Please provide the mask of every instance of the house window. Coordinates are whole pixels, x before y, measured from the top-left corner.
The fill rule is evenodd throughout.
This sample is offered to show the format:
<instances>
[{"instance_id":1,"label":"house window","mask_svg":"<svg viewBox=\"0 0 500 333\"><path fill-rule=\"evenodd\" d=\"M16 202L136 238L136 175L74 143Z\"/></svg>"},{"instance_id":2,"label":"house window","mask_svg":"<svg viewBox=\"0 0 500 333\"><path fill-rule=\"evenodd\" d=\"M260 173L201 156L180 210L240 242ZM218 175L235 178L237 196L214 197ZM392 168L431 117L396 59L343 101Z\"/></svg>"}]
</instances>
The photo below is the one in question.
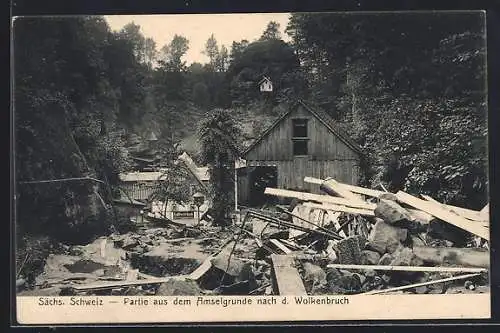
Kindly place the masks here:
<instances>
[{"instance_id":1,"label":"house window","mask_svg":"<svg viewBox=\"0 0 500 333\"><path fill-rule=\"evenodd\" d=\"M308 139L309 141L308 134L308 119L292 119L292 133L293 155L296 156L301 156L308 155Z\"/></svg>"},{"instance_id":2,"label":"house window","mask_svg":"<svg viewBox=\"0 0 500 333\"><path fill-rule=\"evenodd\" d=\"M308 120L306 119L294 119L292 120L293 124L293 135L292 135L294 139L298 138L302 138L303 139L308 138L307 124Z\"/></svg>"}]
</instances>

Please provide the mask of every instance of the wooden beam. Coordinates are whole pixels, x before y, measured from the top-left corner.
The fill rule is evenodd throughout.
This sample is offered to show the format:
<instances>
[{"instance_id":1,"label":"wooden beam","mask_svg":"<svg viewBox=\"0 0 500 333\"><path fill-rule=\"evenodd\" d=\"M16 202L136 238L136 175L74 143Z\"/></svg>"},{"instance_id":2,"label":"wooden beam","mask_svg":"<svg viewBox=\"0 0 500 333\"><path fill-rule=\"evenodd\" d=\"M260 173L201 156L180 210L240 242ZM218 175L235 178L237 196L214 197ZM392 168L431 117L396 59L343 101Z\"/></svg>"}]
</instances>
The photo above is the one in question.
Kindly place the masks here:
<instances>
[{"instance_id":1,"label":"wooden beam","mask_svg":"<svg viewBox=\"0 0 500 333\"><path fill-rule=\"evenodd\" d=\"M413 246L413 251L414 255L426 262L432 263L437 265L448 264L461 266L478 267L488 268L490 264L490 254L488 250L483 248L467 248L445 247Z\"/></svg>"},{"instance_id":2,"label":"wooden beam","mask_svg":"<svg viewBox=\"0 0 500 333\"><path fill-rule=\"evenodd\" d=\"M489 221L489 204L490 203L486 204L480 212L480 215L483 220L488 221Z\"/></svg>"},{"instance_id":3,"label":"wooden beam","mask_svg":"<svg viewBox=\"0 0 500 333\"><path fill-rule=\"evenodd\" d=\"M419 283L403 286L391 288L380 290L376 290L364 293L361 294L364 295L371 295L384 293L403 290L420 287L423 286L430 285L438 283L442 283L452 281L461 280L474 277L480 275L480 273L472 273L474 274L469 274L457 276L436 280Z\"/></svg>"},{"instance_id":4,"label":"wooden beam","mask_svg":"<svg viewBox=\"0 0 500 333\"><path fill-rule=\"evenodd\" d=\"M334 195L345 198L345 199L350 200L364 202L363 198L361 196L350 191L345 188L344 185L338 182L332 178L326 178L320 186L321 190L330 195Z\"/></svg>"},{"instance_id":5,"label":"wooden beam","mask_svg":"<svg viewBox=\"0 0 500 333\"><path fill-rule=\"evenodd\" d=\"M486 222L487 224L488 218L484 219L482 216L480 211L476 211L459 207L454 206L441 203L431 197L430 196L421 194L422 197L428 201L434 202L435 203L441 205L447 209L467 219L474 221L481 222Z\"/></svg>"},{"instance_id":6,"label":"wooden beam","mask_svg":"<svg viewBox=\"0 0 500 333\"><path fill-rule=\"evenodd\" d=\"M274 239L269 239L270 243L271 243L286 254L290 254L294 251L292 251L279 241L280 240Z\"/></svg>"},{"instance_id":7,"label":"wooden beam","mask_svg":"<svg viewBox=\"0 0 500 333\"><path fill-rule=\"evenodd\" d=\"M352 185L343 183L338 183L340 184L347 190L351 192L361 194L372 197L378 198L381 194L386 193L386 192L370 189ZM324 180L316 178L310 177L305 177L303 182L321 185L323 181Z\"/></svg>"},{"instance_id":8,"label":"wooden beam","mask_svg":"<svg viewBox=\"0 0 500 333\"><path fill-rule=\"evenodd\" d=\"M294 264L294 256L281 255L271 254L272 268L272 272L274 276L275 286L279 295L302 296L306 296L307 294L302 280Z\"/></svg>"},{"instance_id":9,"label":"wooden beam","mask_svg":"<svg viewBox=\"0 0 500 333\"><path fill-rule=\"evenodd\" d=\"M305 202L301 205L312 208L327 210L340 212L344 212L352 214L357 214L367 216L375 216L374 212L373 210L361 209L353 208L340 205L328 204L318 204L309 202Z\"/></svg>"},{"instance_id":10,"label":"wooden beam","mask_svg":"<svg viewBox=\"0 0 500 333\"><path fill-rule=\"evenodd\" d=\"M404 266L378 265L364 265L342 264L330 264L326 266L329 267L328 268L361 270L372 270L395 271L418 272L454 272L475 273L488 272L487 268L467 267L444 267Z\"/></svg>"},{"instance_id":11,"label":"wooden beam","mask_svg":"<svg viewBox=\"0 0 500 333\"><path fill-rule=\"evenodd\" d=\"M349 200L342 198L333 197L328 195L321 195L295 191L285 190L274 188L270 188L266 188L264 193L266 194L285 197L296 198L305 201L317 201L323 203L330 203L365 209L373 209L377 206L371 203Z\"/></svg>"},{"instance_id":12,"label":"wooden beam","mask_svg":"<svg viewBox=\"0 0 500 333\"><path fill-rule=\"evenodd\" d=\"M396 195L399 201L428 213L444 221L489 241L489 230L483 226L473 223L453 212L447 210L439 204L433 202L420 199L406 193L402 191L398 191Z\"/></svg>"}]
</instances>

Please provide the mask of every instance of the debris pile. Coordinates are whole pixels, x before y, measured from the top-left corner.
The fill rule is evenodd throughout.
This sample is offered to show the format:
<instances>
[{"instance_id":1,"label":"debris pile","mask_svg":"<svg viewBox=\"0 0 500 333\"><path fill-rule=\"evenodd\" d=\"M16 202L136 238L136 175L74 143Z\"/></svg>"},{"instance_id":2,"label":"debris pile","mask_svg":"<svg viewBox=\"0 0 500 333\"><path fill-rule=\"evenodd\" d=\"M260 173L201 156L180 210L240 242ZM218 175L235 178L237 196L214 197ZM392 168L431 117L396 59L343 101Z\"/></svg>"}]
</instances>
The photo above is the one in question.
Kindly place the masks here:
<instances>
[{"instance_id":1,"label":"debris pile","mask_svg":"<svg viewBox=\"0 0 500 333\"><path fill-rule=\"evenodd\" d=\"M49 256L44 273L38 277L36 290L23 290L20 294L53 295L295 295L407 293L447 293L488 292L489 244L488 205L480 212L440 203L425 195L421 199L401 191L392 193L339 183L333 179L324 180L307 177L303 181L318 185L325 195L270 188L266 188L265 194L293 199L291 205L278 205L265 209L245 209L242 219L232 226L224 229L200 222L195 226L182 226L166 219L156 219L162 226L123 234L115 233L97 240L86 246L67 247L67 253Z\"/></svg>"}]
</instances>

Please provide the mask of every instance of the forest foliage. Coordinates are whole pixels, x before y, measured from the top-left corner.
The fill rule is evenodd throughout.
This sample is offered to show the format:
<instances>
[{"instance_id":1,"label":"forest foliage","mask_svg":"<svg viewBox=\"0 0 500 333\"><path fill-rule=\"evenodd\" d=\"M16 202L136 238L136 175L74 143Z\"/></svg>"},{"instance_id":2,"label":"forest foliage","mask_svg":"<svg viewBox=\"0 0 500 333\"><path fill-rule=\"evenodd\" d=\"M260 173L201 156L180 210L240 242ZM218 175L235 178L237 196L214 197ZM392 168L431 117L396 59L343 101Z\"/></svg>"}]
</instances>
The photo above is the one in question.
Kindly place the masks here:
<instances>
[{"instance_id":1,"label":"forest foliage","mask_svg":"<svg viewBox=\"0 0 500 333\"><path fill-rule=\"evenodd\" d=\"M118 182L118 173L130 168L127 143L131 134L145 135L153 130L162 146L165 160L175 157L180 142L196 134L196 125L202 119L214 129L226 122L235 125L231 132L201 132L202 140L209 141L219 136L234 138L234 142L227 145L227 160L234 159L241 141L237 123L265 116L274 117L282 104L299 97L327 111L363 149L363 185L374 187L381 183L395 191L400 189L413 193L426 193L439 200L479 210L487 201L487 111L485 89L485 60L484 15L476 13L456 13L353 15L333 13L297 13L291 15L286 31L290 41L285 41L278 23L271 21L256 40L233 41L232 45L223 45L208 31L204 54L210 59L207 63L186 64L183 58L191 46L180 30L167 45L159 45L142 34L139 26L131 21L119 31L112 31L103 17L18 18L14 24L14 43L16 143L17 217L19 233L49 234L65 241L83 242L82 235L97 235L114 220L108 206ZM91 181L32 184L22 182L70 177L90 177L101 180L104 184ZM195 158L210 165L222 163L210 149L219 149L211 142ZM264 100L256 84L264 75L270 77L275 86L272 95ZM226 185L222 182L214 187L223 192ZM260 126L254 126L253 135L257 135Z\"/></svg>"}]
</instances>

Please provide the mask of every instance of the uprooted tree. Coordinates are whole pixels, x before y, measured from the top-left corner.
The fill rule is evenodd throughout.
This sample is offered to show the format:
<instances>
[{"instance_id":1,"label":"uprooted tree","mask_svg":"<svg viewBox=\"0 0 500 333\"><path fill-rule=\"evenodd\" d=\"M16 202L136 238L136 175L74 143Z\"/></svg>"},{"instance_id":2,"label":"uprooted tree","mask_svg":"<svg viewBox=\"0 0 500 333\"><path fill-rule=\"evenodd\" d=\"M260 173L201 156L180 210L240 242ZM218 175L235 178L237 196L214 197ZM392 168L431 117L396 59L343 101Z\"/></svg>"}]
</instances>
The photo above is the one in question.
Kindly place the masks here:
<instances>
[{"instance_id":1,"label":"uprooted tree","mask_svg":"<svg viewBox=\"0 0 500 333\"><path fill-rule=\"evenodd\" d=\"M207 115L204 120L200 123L199 134L199 138L201 145L201 156L202 163L207 164L209 168L210 182L210 188L213 204L212 208L215 216L215 224L223 226L230 224L229 215L232 207L234 195L234 179L235 175L234 162L238 156L239 148L238 139L241 135L241 131L228 110L216 109Z\"/></svg>"}]
</instances>

